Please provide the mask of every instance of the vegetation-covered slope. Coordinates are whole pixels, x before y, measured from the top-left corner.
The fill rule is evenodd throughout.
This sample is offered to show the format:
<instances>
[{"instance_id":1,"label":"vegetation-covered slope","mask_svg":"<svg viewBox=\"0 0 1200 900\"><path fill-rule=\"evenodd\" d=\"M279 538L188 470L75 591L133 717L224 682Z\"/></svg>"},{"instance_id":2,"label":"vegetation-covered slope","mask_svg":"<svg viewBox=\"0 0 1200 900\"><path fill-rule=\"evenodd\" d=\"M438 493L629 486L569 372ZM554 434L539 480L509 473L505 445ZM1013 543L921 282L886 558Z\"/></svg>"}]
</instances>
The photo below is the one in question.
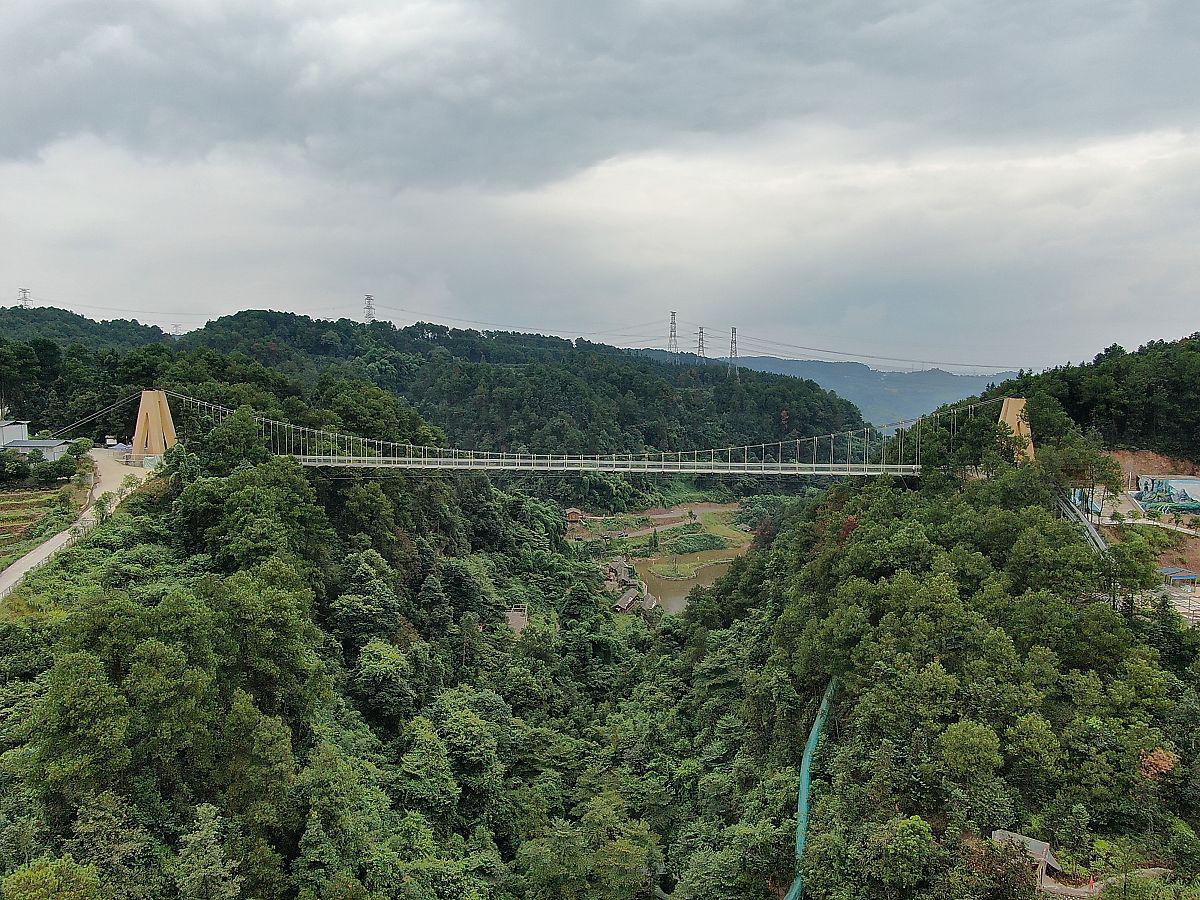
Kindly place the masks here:
<instances>
[{"instance_id":1,"label":"vegetation-covered slope","mask_svg":"<svg viewBox=\"0 0 1200 900\"><path fill-rule=\"evenodd\" d=\"M856 427L862 422L854 406L829 394L812 381L744 372L741 381L730 380L724 370L706 366L685 367L651 361L607 346L523 334L465 331L424 324L398 329L388 323L325 322L289 314L252 311L217 320L185 338L184 345L245 352L273 369L294 370L340 364L411 401L428 420L442 427L455 445L491 450L573 453L687 449L793 438Z\"/></svg>"},{"instance_id":2,"label":"vegetation-covered slope","mask_svg":"<svg viewBox=\"0 0 1200 900\"><path fill-rule=\"evenodd\" d=\"M423 325L399 330L387 323L324 322L289 314L254 311L220 319L174 345L150 345L124 355L75 345L63 351L47 340L29 343L0 340L0 389L17 411L43 426L64 426L146 386L175 387L207 381L205 399L248 404L298 424L318 424L372 437L387 427L353 411L350 397L328 407L334 415L326 420L294 401L295 391L282 385L286 375L305 385L349 379L364 380L406 399L455 446L481 450L567 453L617 453L717 447L790 439L858 427L862 420L853 405L804 380L748 373L735 382L721 369L660 364L609 347L520 334L487 334ZM575 502L619 508L660 502L661 483L596 475L577 480L539 481L524 487ZM128 432L128 410L91 425L94 435ZM278 401L250 382L256 379L275 389Z\"/></svg>"},{"instance_id":3,"label":"vegetation-covered slope","mask_svg":"<svg viewBox=\"0 0 1200 900\"><path fill-rule=\"evenodd\" d=\"M1115 344L1087 364L1061 367L1039 374L1026 374L999 386L993 393L1033 397L1042 394L1055 398L1081 427L1097 429L1109 447L1150 450L1200 463L1200 334L1175 341L1154 341L1130 353Z\"/></svg>"},{"instance_id":4,"label":"vegetation-covered slope","mask_svg":"<svg viewBox=\"0 0 1200 900\"><path fill-rule=\"evenodd\" d=\"M765 898L790 883L794 783L805 733L827 681L837 675L843 684L819 762L805 873L807 898L1000 898L1032 896L1030 866L982 839L999 827L1049 840L1072 870L1108 872L1165 861L1185 883L1200 871L1200 765L1192 748L1200 734L1200 640L1165 603L1135 604L1134 597L1157 582L1151 550L1134 537L1100 557L1052 513L1056 476L1096 453L1076 433L1052 434L1049 413L1040 418L1048 468L994 465L986 481L929 476L915 493L884 482L840 486L807 508L793 507L761 534L771 545L738 561L724 580L694 596L682 620L658 632L656 677L622 707L610 759L633 794L650 798L638 812L666 839L669 866L681 879L676 898Z\"/></svg>"},{"instance_id":5,"label":"vegetation-covered slope","mask_svg":"<svg viewBox=\"0 0 1200 900\"><path fill-rule=\"evenodd\" d=\"M564 848L579 853L588 896L632 897L661 857L658 842L593 757L605 708L635 688L636 661L650 634L642 620L610 614L595 567L568 554L558 508L494 489L483 478L326 477L266 456L251 420L240 415L170 456L165 475L6 601L0 623L0 855L5 899L56 896L87 898L463 898L557 896ZM310 389L210 353L204 366L190 358L191 385L179 367L164 375L192 393L255 394L281 407L302 401L314 419L336 419L338 404L363 403L401 439L420 439L427 428L402 403L368 384L323 377ZM527 604L532 622L519 641L502 622L505 608ZM242 383L214 382L237 371Z\"/></svg>"},{"instance_id":6,"label":"vegetation-covered slope","mask_svg":"<svg viewBox=\"0 0 1200 900\"><path fill-rule=\"evenodd\" d=\"M142 324L134 320L117 319L105 321L94 321L81 315L53 307L14 307L0 307L0 334L14 341L48 341L64 346L77 343L96 349L128 350L146 344L170 341L170 336L156 326Z\"/></svg>"},{"instance_id":7,"label":"vegetation-covered slope","mask_svg":"<svg viewBox=\"0 0 1200 900\"><path fill-rule=\"evenodd\" d=\"M1031 897L1028 861L985 840L997 826L1051 841L1069 869L1105 874L1143 864L1167 864L1175 878L1160 897L1197 897L1200 809L1200 638L1146 591L1156 583L1153 552L1136 534L1100 556L1052 512L1060 481L1112 480L1111 468L1045 390L1030 401L1039 462L1020 467L1002 430L980 415L922 435L926 470L919 486L886 480L843 484L815 499L771 505L751 550L715 586L695 592L685 614L656 621L612 614L596 568L565 544L559 509L482 479L308 471L267 455L246 413L174 450L162 477L10 598L0 616L0 884L5 900L30 900L69 888L76 897L530 900L649 897L654 884L677 900L776 900L792 879L797 773L804 738L825 684L836 675L842 684L819 759L805 876L814 900ZM441 440L411 405L365 377L356 358L321 365L301 354L291 378L239 352L152 346L122 355L8 345L71 394L59 410L34 381L19 398L62 418L123 386L157 383L225 403L392 440ZM532 623L519 638L504 625L504 610L526 604Z\"/></svg>"}]
</instances>

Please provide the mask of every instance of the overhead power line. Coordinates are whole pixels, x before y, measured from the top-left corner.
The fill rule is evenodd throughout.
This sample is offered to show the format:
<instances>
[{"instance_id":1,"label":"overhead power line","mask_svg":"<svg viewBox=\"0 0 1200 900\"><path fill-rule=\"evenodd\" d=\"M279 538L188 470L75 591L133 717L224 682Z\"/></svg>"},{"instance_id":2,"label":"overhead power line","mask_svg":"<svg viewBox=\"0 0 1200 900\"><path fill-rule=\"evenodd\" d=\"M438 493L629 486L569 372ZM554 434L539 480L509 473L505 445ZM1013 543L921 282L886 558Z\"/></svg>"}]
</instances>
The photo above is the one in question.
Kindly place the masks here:
<instances>
[{"instance_id":1,"label":"overhead power line","mask_svg":"<svg viewBox=\"0 0 1200 900\"><path fill-rule=\"evenodd\" d=\"M743 331L738 334L744 348L747 343L756 345L771 355L783 358L796 358L784 356L782 350L794 350L843 358L851 361L864 360L919 365L933 367L988 369L995 371L1016 371L1029 367L1018 365L1004 365L979 361L966 362L891 356L876 354L862 353L826 348L815 347L779 341L749 334ZM813 357L800 357L800 359L810 359ZM772 348L783 348L779 352Z\"/></svg>"}]
</instances>

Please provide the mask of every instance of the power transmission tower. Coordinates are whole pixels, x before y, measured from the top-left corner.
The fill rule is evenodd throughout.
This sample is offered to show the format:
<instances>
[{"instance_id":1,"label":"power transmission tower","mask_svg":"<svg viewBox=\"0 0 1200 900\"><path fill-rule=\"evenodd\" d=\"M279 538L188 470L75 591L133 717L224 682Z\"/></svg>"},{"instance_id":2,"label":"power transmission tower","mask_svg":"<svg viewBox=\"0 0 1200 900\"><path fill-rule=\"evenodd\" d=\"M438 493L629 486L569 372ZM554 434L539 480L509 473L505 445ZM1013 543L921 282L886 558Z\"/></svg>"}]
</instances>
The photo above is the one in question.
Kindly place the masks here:
<instances>
[{"instance_id":1,"label":"power transmission tower","mask_svg":"<svg viewBox=\"0 0 1200 900\"><path fill-rule=\"evenodd\" d=\"M670 323L668 344L667 351L672 357L672 361L678 364L680 361L680 354L678 340L676 317L676 312L671 310L670 317Z\"/></svg>"},{"instance_id":2,"label":"power transmission tower","mask_svg":"<svg viewBox=\"0 0 1200 900\"><path fill-rule=\"evenodd\" d=\"M705 358L705 331L704 326L700 325L698 331L697 352L697 356L702 359Z\"/></svg>"},{"instance_id":3,"label":"power transmission tower","mask_svg":"<svg viewBox=\"0 0 1200 900\"><path fill-rule=\"evenodd\" d=\"M737 334L736 327L731 327L731 338L729 358L729 373L735 380L739 380L738 363Z\"/></svg>"},{"instance_id":4,"label":"power transmission tower","mask_svg":"<svg viewBox=\"0 0 1200 900\"><path fill-rule=\"evenodd\" d=\"M364 300L364 309L363 313L365 322L370 323L376 321L374 302L373 295L366 294Z\"/></svg>"},{"instance_id":5,"label":"power transmission tower","mask_svg":"<svg viewBox=\"0 0 1200 900\"><path fill-rule=\"evenodd\" d=\"M23 288L18 288L18 303L23 308L31 308L31 298L29 289Z\"/></svg>"}]
</instances>

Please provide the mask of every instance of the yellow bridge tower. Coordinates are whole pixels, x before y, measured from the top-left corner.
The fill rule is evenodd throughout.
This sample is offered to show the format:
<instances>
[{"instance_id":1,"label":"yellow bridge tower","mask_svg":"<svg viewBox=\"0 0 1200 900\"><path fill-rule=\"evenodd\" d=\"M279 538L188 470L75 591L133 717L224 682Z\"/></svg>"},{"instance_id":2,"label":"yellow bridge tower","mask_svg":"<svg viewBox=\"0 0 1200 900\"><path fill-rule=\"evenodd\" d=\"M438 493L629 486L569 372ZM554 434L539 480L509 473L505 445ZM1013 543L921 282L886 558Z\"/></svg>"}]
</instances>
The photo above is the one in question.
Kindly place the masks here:
<instances>
[{"instance_id":1,"label":"yellow bridge tower","mask_svg":"<svg viewBox=\"0 0 1200 900\"><path fill-rule=\"evenodd\" d=\"M1009 427L1015 437L1024 441L1023 445L1018 451L1018 458L1025 461L1033 461L1035 453L1032 435L1028 422L1026 399L1007 397L1003 401L999 421Z\"/></svg>"},{"instance_id":2,"label":"yellow bridge tower","mask_svg":"<svg viewBox=\"0 0 1200 900\"><path fill-rule=\"evenodd\" d=\"M144 390L141 395L131 453L131 462L137 465L142 465L147 457L161 457L167 449L176 445L177 439L172 417L165 392L158 390Z\"/></svg>"}]
</instances>

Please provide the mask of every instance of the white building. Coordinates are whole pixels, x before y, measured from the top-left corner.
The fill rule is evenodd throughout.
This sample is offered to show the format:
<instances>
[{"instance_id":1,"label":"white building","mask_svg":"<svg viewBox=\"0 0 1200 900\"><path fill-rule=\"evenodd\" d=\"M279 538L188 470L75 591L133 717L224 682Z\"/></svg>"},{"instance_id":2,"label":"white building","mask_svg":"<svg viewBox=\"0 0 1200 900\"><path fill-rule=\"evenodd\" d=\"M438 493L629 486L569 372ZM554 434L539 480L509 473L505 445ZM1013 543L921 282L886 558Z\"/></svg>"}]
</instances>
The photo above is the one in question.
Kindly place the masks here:
<instances>
[{"instance_id":1,"label":"white building","mask_svg":"<svg viewBox=\"0 0 1200 900\"><path fill-rule=\"evenodd\" d=\"M44 459L49 462L54 462L66 455L71 443L67 441L56 439L26 439L11 441L3 445L3 449L14 451L27 455L31 454L35 451L40 451Z\"/></svg>"},{"instance_id":2,"label":"white building","mask_svg":"<svg viewBox=\"0 0 1200 900\"><path fill-rule=\"evenodd\" d=\"M12 441L28 440L28 421L16 420L0 419L0 447L4 447L7 444Z\"/></svg>"}]
</instances>

